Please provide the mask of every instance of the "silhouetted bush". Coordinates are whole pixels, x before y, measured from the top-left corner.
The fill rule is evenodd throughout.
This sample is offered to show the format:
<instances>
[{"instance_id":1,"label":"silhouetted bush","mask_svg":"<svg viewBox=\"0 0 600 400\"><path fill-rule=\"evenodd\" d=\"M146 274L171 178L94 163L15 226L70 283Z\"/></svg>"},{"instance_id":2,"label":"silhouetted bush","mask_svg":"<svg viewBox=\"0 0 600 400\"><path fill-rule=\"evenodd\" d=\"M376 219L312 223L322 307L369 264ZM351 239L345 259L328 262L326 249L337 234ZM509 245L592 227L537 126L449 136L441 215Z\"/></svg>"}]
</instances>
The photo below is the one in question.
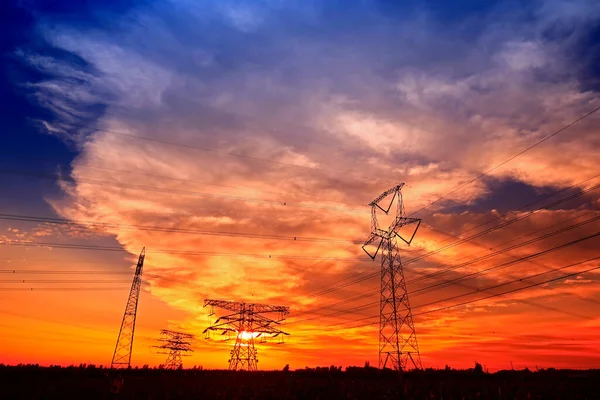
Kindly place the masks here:
<instances>
[{"instance_id":1,"label":"silhouetted bush","mask_svg":"<svg viewBox=\"0 0 600 400\"><path fill-rule=\"evenodd\" d=\"M118 397L110 397L109 389L116 376L116 371L91 365L42 367L35 365L4 366L0 364L0 399L107 399L138 400L217 399L221 400L238 399L271 400L275 399L296 400L321 399L466 399L596 399L600 389L600 370L588 371L544 369L534 372L526 370L520 371L509 370L488 374L477 364L471 370L453 370L448 367L442 370L411 371L402 375L390 370L383 371L369 366L341 368L336 366L310 368L294 371L233 372L220 370L205 370L196 368L173 371L146 366L122 371L124 382Z\"/></svg>"}]
</instances>

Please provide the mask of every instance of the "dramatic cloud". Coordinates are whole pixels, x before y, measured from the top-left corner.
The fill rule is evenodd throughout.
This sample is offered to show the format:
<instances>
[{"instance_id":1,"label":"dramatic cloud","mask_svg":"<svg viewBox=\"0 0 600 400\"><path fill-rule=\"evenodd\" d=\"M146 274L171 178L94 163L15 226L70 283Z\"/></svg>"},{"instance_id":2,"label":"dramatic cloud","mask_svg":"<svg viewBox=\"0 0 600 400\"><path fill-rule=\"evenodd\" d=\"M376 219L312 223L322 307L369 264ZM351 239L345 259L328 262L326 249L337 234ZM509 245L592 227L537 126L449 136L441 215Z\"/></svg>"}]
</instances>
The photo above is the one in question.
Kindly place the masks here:
<instances>
[{"instance_id":1,"label":"dramatic cloud","mask_svg":"<svg viewBox=\"0 0 600 400\"><path fill-rule=\"evenodd\" d=\"M68 178L60 183L65 196L48 200L60 216L74 220L108 224L96 233L112 237L132 255L147 245L148 292L184 315L176 322L198 333L205 327L204 297L290 304L291 343L281 350L270 349L264 367L281 367L278 350L301 366L322 363L362 364L376 354L376 325L361 326L377 320L378 260L372 263L355 243L368 235L370 218L367 202L399 181L403 181L407 212L412 214L600 105L598 98L582 77L585 67L572 52L600 19L600 6L594 2L539 1L524 10L516 10L502 4L481 15L448 22L426 9L389 16L378 2L364 2L352 10L317 2L207 2L175 1L142 5L86 28L51 18L40 18L37 33L58 52L51 55L26 46L16 54L48 78L28 85L32 97L56 115L39 126L79 149ZM465 367L485 357L484 351L524 348L519 359L496 353L485 363L491 368L506 368L511 359L530 366L546 350L528 344L527 335L541 335L562 344L567 339L553 335L551 320L569 304L581 304L597 290L597 274L587 273L562 281L436 313L419 313L484 296L471 292L594 257L598 238L536 259L469 277L473 273L596 233L599 224L595 220L576 229L419 281L421 275L437 272L598 215L596 191L525 218L527 212L561 197L512 213L504 212L505 201L520 207L561 188L574 187L561 196L594 186L600 148L598 117L591 116L421 212L425 224L405 257L407 261L509 220L524 217L522 221L406 265L422 350L426 365L444 366L446 360ZM598 321L583 311L593 322L588 330L579 316L560 314L581 324L580 347L561 347L561 354L584 356ZM597 261L535 278L535 282L594 267ZM464 276L464 285L445 284L433 291L418 289ZM371 278L328 293L319 292L369 274ZM503 189L516 182L534 193L520 200L521 191ZM526 280L485 292L493 294L525 286ZM229 236L182 233L176 230L230 232ZM283 236L276 239L236 237L234 233ZM523 327L518 335L503 328L511 324ZM588 359L563 366L590 366ZM140 226L164 227L163 231L139 229ZM494 223L463 233L496 217ZM50 235L46 226L32 236ZM216 350L212 344L201 344L202 351ZM218 354L209 361L222 366Z\"/></svg>"}]
</instances>

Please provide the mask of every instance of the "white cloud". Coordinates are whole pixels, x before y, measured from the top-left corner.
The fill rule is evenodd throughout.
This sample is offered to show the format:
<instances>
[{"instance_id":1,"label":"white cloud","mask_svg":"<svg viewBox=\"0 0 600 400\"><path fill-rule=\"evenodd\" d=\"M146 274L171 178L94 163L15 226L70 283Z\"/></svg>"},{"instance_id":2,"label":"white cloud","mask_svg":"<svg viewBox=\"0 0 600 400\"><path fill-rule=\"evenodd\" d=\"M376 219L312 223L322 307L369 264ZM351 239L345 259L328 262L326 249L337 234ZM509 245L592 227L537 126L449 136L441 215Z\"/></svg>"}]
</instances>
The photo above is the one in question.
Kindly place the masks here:
<instances>
[{"instance_id":1,"label":"white cloud","mask_svg":"<svg viewBox=\"0 0 600 400\"><path fill-rule=\"evenodd\" d=\"M522 71L545 66L548 61L541 45L538 43L530 41L524 42L512 42L506 43L505 48L499 53L499 57L508 65L510 69L517 71Z\"/></svg>"}]
</instances>

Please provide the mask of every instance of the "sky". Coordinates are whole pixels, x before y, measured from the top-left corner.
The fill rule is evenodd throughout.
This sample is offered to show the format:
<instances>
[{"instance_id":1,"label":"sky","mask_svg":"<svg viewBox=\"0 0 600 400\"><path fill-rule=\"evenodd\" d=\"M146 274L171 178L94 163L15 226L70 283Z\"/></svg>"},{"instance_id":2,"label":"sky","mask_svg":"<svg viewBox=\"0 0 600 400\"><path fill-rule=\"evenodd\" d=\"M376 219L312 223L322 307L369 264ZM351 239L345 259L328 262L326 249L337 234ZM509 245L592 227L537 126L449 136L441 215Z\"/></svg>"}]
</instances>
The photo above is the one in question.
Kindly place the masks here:
<instances>
[{"instance_id":1,"label":"sky","mask_svg":"<svg viewBox=\"0 0 600 400\"><path fill-rule=\"evenodd\" d=\"M159 365L165 358L155 350L161 328L196 334L193 354L183 364L225 369L232 342L203 336L211 310L203 307L205 298L289 306L291 311L282 327L289 335L282 346L271 342L259 345L259 369L329 365L377 365L380 257L372 262L360 248L370 231L370 201L400 181L407 215L423 219L412 245L399 244L423 366L469 368L477 361L490 370L527 367L586 368L600 367L600 261L599 130L600 112L565 127L600 106L600 3L591 0L503 1L231 1L68 1L14 0L2 3L0 119L0 315L0 363L110 364L137 257L144 246L146 253L132 365Z\"/></svg>"}]
</instances>

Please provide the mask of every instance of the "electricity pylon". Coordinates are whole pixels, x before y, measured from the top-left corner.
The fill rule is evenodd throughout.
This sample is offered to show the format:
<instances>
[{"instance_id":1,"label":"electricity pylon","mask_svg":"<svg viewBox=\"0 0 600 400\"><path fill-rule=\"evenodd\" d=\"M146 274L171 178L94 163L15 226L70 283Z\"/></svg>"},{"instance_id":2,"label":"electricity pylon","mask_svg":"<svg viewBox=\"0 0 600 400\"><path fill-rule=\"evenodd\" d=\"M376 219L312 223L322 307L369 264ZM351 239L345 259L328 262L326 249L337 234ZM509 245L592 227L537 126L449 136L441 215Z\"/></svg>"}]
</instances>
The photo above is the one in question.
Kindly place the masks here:
<instances>
[{"instance_id":1,"label":"electricity pylon","mask_svg":"<svg viewBox=\"0 0 600 400\"><path fill-rule=\"evenodd\" d=\"M117 341L111 364L111 368L128 368L130 367L136 319L137 309L142 280L141 279L145 254L145 246L141 252L139 257L124 314Z\"/></svg>"},{"instance_id":2,"label":"electricity pylon","mask_svg":"<svg viewBox=\"0 0 600 400\"><path fill-rule=\"evenodd\" d=\"M283 336L289 334L272 325L280 325L289 311L289 307L226 301L220 300L212 300L206 299L203 307L211 306L209 317L215 314L214 308L218 307L232 312L232 313L218 318L213 324L203 331L209 340L211 331L220 331L222 335L229 335L227 340L231 339L231 334L235 335L236 342L230 353L229 370L237 370L256 371L258 360L254 340L260 338L261 342L265 342L269 338L279 337L279 344L283 343ZM278 313L278 319L269 318L263 314Z\"/></svg>"},{"instance_id":3,"label":"electricity pylon","mask_svg":"<svg viewBox=\"0 0 600 400\"><path fill-rule=\"evenodd\" d=\"M384 192L369 204L371 208L371 234L363 246L363 250L374 260L380 250L382 251L381 260L380 317L379 346L379 368L390 368L400 371L406 370L410 360L415 369L422 369L420 356L404 274L397 243L397 238L410 245L421 223L421 219L405 217L405 213L401 190L405 183L400 184ZM380 228L377 217L377 209L387 215L392 208L394 200L398 200L394 218L390 226L386 229ZM416 224L415 229L409 239L405 239L399 232L400 228L412 224ZM381 206L379 202L391 196L391 200L385 209ZM370 252L367 246L376 246L375 250Z\"/></svg>"},{"instance_id":4,"label":"electricity pylon","mask_svg":"<svg viewBox=\"0 0 600 400\"><path fill-rule=\"evenodd\" d=\"M158 346L152 346L158 349L160 349L159 354L167 354L167 358L163 368L167 369L180 369L183 367L182 356L189 356L188 352L194 352L191 347L194 336L190 334L168 330L161 330L161 337L159 340L162 344Z\"/></svg>"}]
</instances>

